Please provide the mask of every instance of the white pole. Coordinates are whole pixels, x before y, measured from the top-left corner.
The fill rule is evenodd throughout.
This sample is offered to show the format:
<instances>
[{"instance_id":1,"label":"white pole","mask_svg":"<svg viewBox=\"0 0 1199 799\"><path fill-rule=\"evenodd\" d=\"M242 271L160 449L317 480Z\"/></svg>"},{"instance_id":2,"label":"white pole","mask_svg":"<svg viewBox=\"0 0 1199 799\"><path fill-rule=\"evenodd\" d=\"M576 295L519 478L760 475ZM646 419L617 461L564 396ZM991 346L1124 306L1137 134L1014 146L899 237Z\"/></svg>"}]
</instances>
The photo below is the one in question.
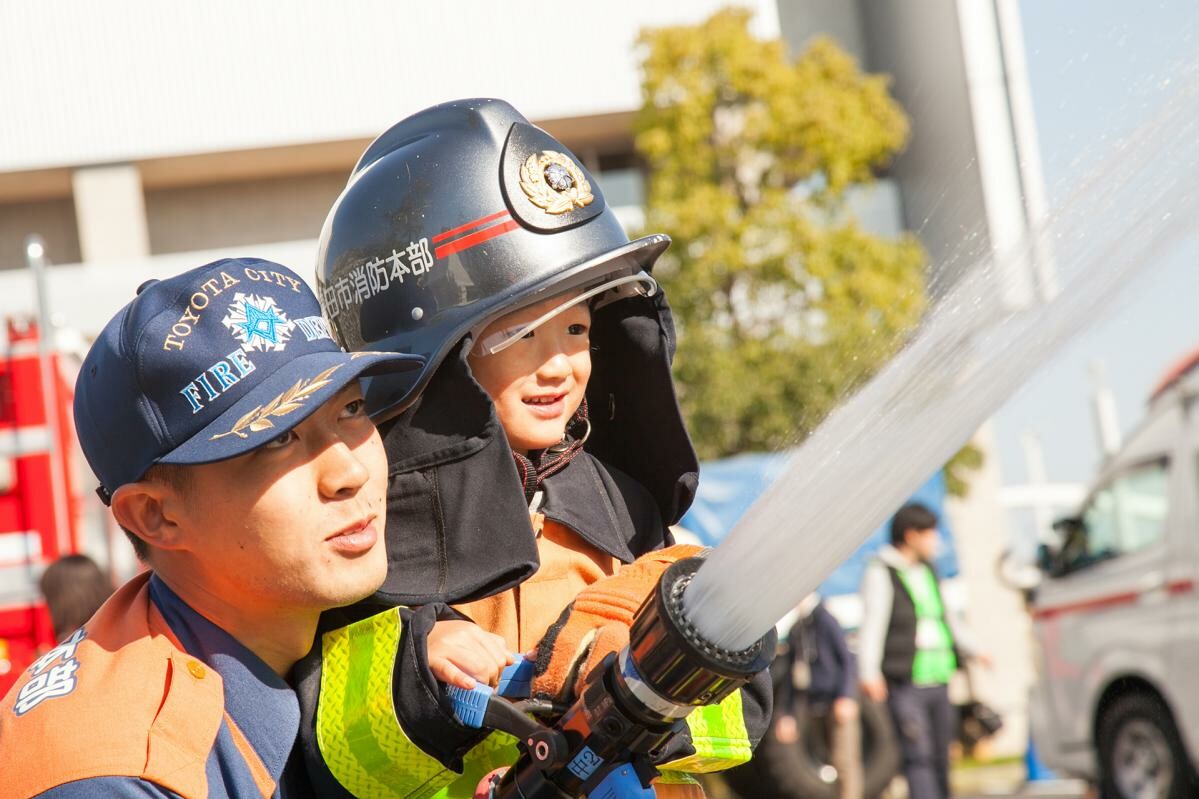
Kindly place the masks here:
<instances>
[{"instance_id":1,"label":"white pole","mask_svg":"<svg viewBox=\"0 0 1199 799\"><path fill-rule=\"evenodd\" d=\"M1042 303L1050 302L1060 289L1051 243L1044 230L1049 214L1049 201L1044 179L1026 58L1018 0L994 0L997 28L1001 49L1013 138L1017 153L1017 164L1028 234L1032 238L1031 267L1039 299Z\"/></svg>"},{"instance_id":2,"label":"white pole","mask_svg":"<svg viewBox=\"0 0 1199 799\"><path fill-rule=\"evenodd\" d=\"M1116 453L1120 448L1122 440L1115 398L1108 381L1106 365L1100 359L1093 359L1090 365L1090 373L1092 380L1093 401L1092 405L1097 434L1101 450L1105 459Z\"/></svg>"},{"instance_id":3,"label":"white pole","mask_svg":"<svg viewBox=\"0 0 1199 799\"><path fill-rule=\"evenodd\" d=\"M1039 436L1033 429L1027 429L1021 434L1020 438L1025 460L1028 486L1035 491L1032 507L1037 538L1039 542L1045 539L1053 523L1053 508L1044 490L1048 485L1048 475L1043 450Z\"/></svg>"},{"instance_id":4,"label":"white pole","mask_svg":"<svg viewBox=\"0 0 1199 799\"><path fill-rule=\"evenodd\" d=\"M52 360L54 351L54 328L49 309L50 305L45 283L45 246L42 238L36 234L26 237L26 260L34 278L37 307L38 331L38 347L41 385L47 429L50 435L48 451L50 464L50 482L55 527L54 534L60 556L70 551L68 505L63 481L64 467L64 455L61 448L61 427L59 423L58 376Z\"/></svg>"}]
</instances>

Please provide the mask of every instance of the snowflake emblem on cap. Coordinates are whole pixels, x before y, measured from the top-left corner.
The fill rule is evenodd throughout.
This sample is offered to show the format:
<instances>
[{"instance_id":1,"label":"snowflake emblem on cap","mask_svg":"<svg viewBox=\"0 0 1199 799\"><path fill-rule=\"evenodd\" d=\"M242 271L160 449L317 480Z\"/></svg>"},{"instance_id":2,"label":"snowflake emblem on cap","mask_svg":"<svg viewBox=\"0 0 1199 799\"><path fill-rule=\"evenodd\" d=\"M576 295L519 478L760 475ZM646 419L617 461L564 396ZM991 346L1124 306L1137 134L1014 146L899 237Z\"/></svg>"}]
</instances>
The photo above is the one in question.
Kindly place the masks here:
<instances>
[{"instance_id":1,"label":"snowflake emblem on cap","mask_svg":"<svg viewBox=\"0 0 1199 799\"><path fill-rule=\"evenodd\" d=\"M279 352L284 350L292 332L293 324L272 298L237 292L222 323L242 345L244 351Z\"/></svg>"}]
</instances>

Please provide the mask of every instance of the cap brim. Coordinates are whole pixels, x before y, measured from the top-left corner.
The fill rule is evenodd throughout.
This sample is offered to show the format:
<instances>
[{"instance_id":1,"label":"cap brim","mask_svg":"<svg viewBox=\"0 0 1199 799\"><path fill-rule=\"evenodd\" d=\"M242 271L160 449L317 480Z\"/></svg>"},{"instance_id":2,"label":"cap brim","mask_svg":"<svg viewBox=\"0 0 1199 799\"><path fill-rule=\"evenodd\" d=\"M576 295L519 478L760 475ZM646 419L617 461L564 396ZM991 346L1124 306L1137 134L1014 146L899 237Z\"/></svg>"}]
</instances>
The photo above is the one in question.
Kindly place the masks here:
<instances>
[{"instance_id":1,"label":"cap brim","mask_svg":"<svg viewBox=\"0 0 1199 799\"><path fill-rule=\"evenodd\" d=\"M155 463L190 465L217 462L248 453L297 426L345 387L362 376L420 369L425 360L419 356L393 353L328 351L307 354L290 361L263 381L208 425Z\"/></svg>"}]
</instances>

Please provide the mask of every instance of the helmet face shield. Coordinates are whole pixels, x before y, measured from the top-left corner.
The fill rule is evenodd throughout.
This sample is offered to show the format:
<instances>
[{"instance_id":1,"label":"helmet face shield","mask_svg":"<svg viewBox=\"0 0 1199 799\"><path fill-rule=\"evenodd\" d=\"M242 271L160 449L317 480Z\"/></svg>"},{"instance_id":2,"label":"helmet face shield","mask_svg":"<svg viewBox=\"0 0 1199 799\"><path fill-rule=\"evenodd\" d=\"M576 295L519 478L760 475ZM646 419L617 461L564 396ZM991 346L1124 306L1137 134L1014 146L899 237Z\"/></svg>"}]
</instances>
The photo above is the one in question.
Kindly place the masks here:
<instances>
[{"instance_id":1,"label":"helmet face shield","mask_svg":"<svg viewBox=\"0 0 1199 799\"><path fill-rule=\"evenodd\" d=\"M573 307L588 301L594 310L619 300L636 296L651 297L658 292L658 284L647 272L638 273L607 279L598 284L587 287L577 293L568 292L562 295L562 301L532 321L494 331L484 336L481 329L474 331L475 344L471 353L476 356L490 356L503 351L541 326Z\"/></svg>"}]
</instances>

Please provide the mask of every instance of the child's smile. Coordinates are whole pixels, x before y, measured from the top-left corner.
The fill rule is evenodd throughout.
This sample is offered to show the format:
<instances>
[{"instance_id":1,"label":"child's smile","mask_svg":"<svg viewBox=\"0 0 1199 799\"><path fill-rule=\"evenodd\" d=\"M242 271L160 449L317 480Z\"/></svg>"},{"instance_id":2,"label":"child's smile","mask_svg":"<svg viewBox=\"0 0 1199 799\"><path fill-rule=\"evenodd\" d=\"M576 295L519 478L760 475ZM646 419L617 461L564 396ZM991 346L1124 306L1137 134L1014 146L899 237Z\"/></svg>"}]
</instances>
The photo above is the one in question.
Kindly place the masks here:
<instances>
[{"instance_id":1,"label":"child's smile","mask_svg":"<svg viewBox=\"0 0 1199 799\"><path fill-rule=\"evenodd\" d=\"M499 352L487 355L471 354L468 359L473 375L493 401L500 421L513 449L522 452L551 447L563 439L566 426L582 402L591 370L589 344L590 310L585 304L578 304L560 313ZM490 324L479 338L485 338L496 330L517 328L534 320L563 300L557 298L513 312Z\"/></svg>"},{"instance_id":2,"label":"child's smile","mask_svg":"<svg viewBox=\"0 0 1199 799\"><path fill-rule=\"evenodd\" d=\"M565 408L565 399L569 397L567 393L554 393L525 398L523 401L534 415L546 419L551 419L559 417Z\"/></svg>"}]
</instances>

